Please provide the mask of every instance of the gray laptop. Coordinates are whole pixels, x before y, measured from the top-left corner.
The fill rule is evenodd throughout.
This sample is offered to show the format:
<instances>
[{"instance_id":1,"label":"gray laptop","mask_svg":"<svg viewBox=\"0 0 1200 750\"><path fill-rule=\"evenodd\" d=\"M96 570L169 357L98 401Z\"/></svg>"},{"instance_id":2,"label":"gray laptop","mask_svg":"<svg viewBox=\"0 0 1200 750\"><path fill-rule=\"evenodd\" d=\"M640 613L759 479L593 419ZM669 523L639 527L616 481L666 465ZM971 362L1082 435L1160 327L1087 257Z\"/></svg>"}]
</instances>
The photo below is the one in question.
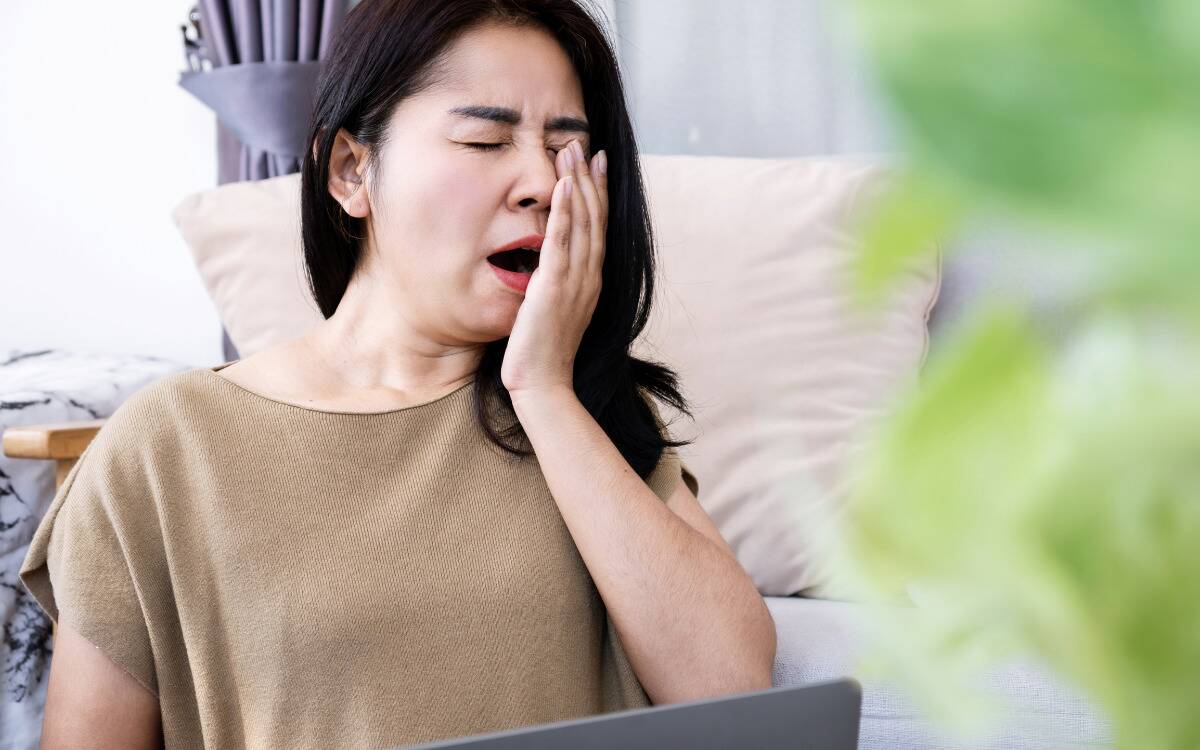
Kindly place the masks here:
<instances>
[{"instance_id":1,"label":"gray laptop","mask_svg":"<svg viewBox=\"0 0 1200 750\"><path fill-rule=\"evenodd\" d=\"M783 687L711 699L607 713L588 717L413 746L406 750L432 750L440 748L459 750L612 750L672 750L677 747L692 750L770 750L781 747L790 750L856 750L861 706L861 686L853 679L844 679L801 686Z\"/></svg>"}]
</instances>

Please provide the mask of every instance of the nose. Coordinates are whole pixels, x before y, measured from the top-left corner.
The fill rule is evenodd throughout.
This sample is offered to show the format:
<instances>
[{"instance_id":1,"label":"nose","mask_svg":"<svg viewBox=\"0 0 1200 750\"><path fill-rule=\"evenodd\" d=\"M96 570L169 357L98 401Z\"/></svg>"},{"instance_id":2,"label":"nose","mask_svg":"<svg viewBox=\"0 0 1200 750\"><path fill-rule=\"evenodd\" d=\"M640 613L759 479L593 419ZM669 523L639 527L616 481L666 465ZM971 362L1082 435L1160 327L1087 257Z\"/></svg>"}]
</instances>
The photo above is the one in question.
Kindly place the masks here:
<instances>
[{"instance_id":1,"label":"nose","mask_svg":"<svg viewBox=\"0 0 1200 750\"><path fill-rule=\"evenodd\" d=\"M519 207L541 209L548 213L554 188L558 178L558 164L560 152L552 152L548 149L533 148L534 153L523 158L519 167L521 171L519 188L515 194L518 198L516 202Z\"/></svg>"}]
</instances>

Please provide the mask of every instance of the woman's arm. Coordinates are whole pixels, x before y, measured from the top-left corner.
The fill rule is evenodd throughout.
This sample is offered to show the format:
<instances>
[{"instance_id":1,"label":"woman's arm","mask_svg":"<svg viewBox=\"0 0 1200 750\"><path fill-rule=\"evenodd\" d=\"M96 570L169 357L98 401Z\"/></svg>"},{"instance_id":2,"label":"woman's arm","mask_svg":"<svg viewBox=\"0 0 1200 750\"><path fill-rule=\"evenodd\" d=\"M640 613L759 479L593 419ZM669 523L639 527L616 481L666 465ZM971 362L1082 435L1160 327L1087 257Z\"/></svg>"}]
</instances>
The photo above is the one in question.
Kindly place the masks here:
<instances>
[{"instance_id":1,"label":"woman's arm","mask_svg":"<svg viewBox=\"0 0 1200 750\"><path fill-rule=\"evenodd\" d=\"M41 745L42 750L56 750L81 747L138 750L150 750L162 747L161 715L158 699L131 676L72 628L65 617L60 617L57 625L46 700Z\"/></svg>"},{"instance_id":2,"label":"woman's arm","mask_svg":"<svg viewBox=\"0 0 1200 750\"><path fill-rule=\"evenodd\" d=\"M652 702L657 705L771 688L776 645L775 625L762 596L684 482L680 482L665 504L633 470L572 390L560 390L516 395L512 400L561 514L605 604L633 668Z\"/></svg>"}]
</instances>

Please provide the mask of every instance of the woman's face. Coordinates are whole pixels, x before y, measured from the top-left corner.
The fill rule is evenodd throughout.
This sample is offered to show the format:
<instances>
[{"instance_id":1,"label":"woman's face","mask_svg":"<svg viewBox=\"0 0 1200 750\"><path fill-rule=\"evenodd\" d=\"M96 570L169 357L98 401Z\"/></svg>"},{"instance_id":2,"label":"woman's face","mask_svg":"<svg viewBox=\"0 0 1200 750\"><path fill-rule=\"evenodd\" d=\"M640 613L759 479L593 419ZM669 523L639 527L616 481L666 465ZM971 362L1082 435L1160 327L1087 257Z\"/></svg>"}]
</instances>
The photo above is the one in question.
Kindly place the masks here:
<instances>
[{"instance_id":1,"label":"woman's face","mask_svg":"<svg viewBox=\"0 0 1200 750\"><path fill-rule=\"evenodd\" d=\"M369 232L373 282L391 285L408 321L453 340L486 343L509 335L524 294L501 283L486 259L499 247L531 234L545 234L556 173L555 154L576 138L590 155L581 83L565 53L554 38L543 30L490 25L466 33L449 49L447 82L401 103L394 112L379 159L378 181L366 180L370 205ZM510 112L488 116L453 110L485 107Z\"/></svg>"}]
</instances>

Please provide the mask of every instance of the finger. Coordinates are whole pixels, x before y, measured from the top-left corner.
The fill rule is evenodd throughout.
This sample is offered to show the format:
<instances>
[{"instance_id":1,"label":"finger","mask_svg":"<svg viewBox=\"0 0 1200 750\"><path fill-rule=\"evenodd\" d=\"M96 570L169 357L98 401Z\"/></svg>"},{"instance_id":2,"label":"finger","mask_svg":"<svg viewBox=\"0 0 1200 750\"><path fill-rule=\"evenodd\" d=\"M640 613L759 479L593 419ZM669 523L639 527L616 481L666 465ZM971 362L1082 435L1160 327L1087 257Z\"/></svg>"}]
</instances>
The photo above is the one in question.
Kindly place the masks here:
<instances>
[{"instance_id":1,"label":"finger","mask_svg":"<svg viewBox=\"0 0 1200 750\"><path fill-rule=\"evenodd\" d=\"M605 149L601 149L592 160L593 164L591 171L601 202L602 209L601 213L604 227L607 227L609 211L608 180L608 155Z\"/></svg>"},{"instance_id":2,"label":"finger","mask_svg":"<svg viewBox=\"0 0 1200 750\"><path fill-rule=\"evenodd\" d=\"M544 266L548 269L543 276L560 276L566 272L567 265L563 258L567 257L556 249L560 241L558 234L562 232L565 225L569 229L570 221L569 202L563 195L567 176L571 174L570 163L570 148L563 148L555 156L555 167L557 180L551 195L550 215L548 219L542 250L543 255L539 255L539 269ZM565 223L562 217L556 217L561 213L565 213Z\"/></svg>"},{"instance_id":3,"label":"finger","mask_svg":"<svg viewBox=\"0 0 1200 750\"><path fill-rule=\"evenodd\" d=\"M555 159L556 173L559 179L571 173L571 167L570 160L572 156L572 151L569 143L568 146L563 148L557 152Z\"/></svg>"},{"instance_id":4,"label":"finger","mask_svg":"<svg viewBox=\"0 0 1200 750\"><path fill-rule=\"evenodd\" d=\"M584 268L590 272L596 272L600 267L604 242L604 227L601 220L601 207L600 200L586 154L578 140L571 142L577 159L575 167L577 178L576 184L587 208L588 223L587 228L588 246L580 260Z\"/></svg>"},{"instance_id":5,"label":"finger","mask_svg":"<svg viewBox=\"0 0 1200 750\"><path fill-rule=\"evenodd\" d=\"M573 178L569 174L559 179L552 194L550 212L545 237L539 254L538 267L533 273L555 279L560 279L565 276L569 268L569 247L572 221L570 196L568 192Z\"/></svg>"},{"instance_id":6,"label":"finger","mask_svg":"<svg viewBox=\"0 0 1200 750\"><path fill-rule=\"evenodd\" d=\"M603 266L607 245L608 207L607 178L607 153L602 149L592 158L590 172L597 196L599 204L597 213L599 228L598 232L601 242L598 247L599 251L593 259L594 267L599 274Z\"/></svg>"},{"instance_id":7,"label":"finger","mask_svg":"<svg viewBox=\"0 0 1200 750\"><path fill-rule=\"evenodd\" d=\"M568 275L578 280L588 268L588 259L590 254L592 221L582 187L585 180L581 170L583 160L578 157L578 147L574 142L569 148L573 150L572 162L571 229L571 239Z\"/></svg>"}]
</instances>

